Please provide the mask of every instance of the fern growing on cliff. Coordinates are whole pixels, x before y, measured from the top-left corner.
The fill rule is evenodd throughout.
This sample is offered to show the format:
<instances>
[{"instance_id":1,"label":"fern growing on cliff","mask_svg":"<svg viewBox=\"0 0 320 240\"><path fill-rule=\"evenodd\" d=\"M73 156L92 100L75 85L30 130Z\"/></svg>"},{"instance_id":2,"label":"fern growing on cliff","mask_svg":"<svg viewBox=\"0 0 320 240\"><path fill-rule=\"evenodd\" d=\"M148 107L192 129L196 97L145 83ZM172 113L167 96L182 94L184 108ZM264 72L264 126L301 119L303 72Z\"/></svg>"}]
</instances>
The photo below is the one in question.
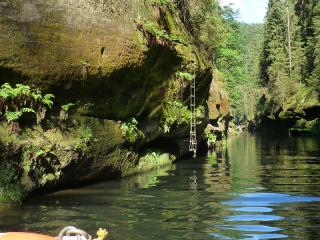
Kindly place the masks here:
<instances>
[{"instance_id":1,"label":"fern growing on cliff","mask_svg":"<svg viewBox=\"0 0 320 240\"><path fill-rule=\"evenodd\" d=\"M38 124L44 119L47 108L52 108L54 95L48 94L42 95L40 90L32 90L29 86L21 84L16 84L14 88L8 83L4 83L0 88L0 117L3 116L7 123L11 125L11 131L15 132L19 129L19 125L18 120L22 117L24 113L29 113L36 114L37 122Z\"/></svg>"},{"instance_id":2,"label":"fern growing on cliff","mask_svg":"<svg viewBox=\"0 0 320 240\"><path fill-rule=\"evenodd\" d=\"M138 29L147 34L147 39L148 37L151 42L159 43L158 44L166 46L170 46L177 43L182 43L182 41L180 37L176 35L171 34L164 30L160 28L156 22L148 21L146 19L142 18L137 18L135 22L136 22Z\"/></svg>"},{"instance_id":3,"label":"fern growing on cliff","mask_svg":"<svg viewBox=\"0 0 320 240\"><path fill-rule=\"evenodd\" d=\"M61 110L59 116L60 120L63 121L67 121L69 119L71 111L74 108L75 104L73 103L68 103L66 104L61 106Z\"/></svg>"},{"instance_id":4,"label":"fern growing on cliff","mask_svg":"<svg viewBox=\"0 0 320 240\"><path fill-rule=\"evenodd\" d=\"M176 76L181 79L183 79L191 82L195 77L195 76L187 72L182 72L178 71L177 73L176 71Z\"/></svg>"},{"instance_id":5,"label":"fern growing on cliff","mask_svg":"<svg viewBox=\"0 0 320 240\"><path fill-rule=\"evenodd\" d=\"M135 118L131 118L126 122L122 123L121 127L122 133L122 135L126 141L132 144L136 142L139 139L143 138L144 136L143 132L138 129L138 122Z\"/></svg>"},{"instance_id":6,"label":"fern growing on cliff","mask_svg":"<svg viewBox=\"0 0 320 240\"><path fill-rule=\"evenodd\" d=\"M165 133L166 133L170 132L171 128L174 124L179 125L177 126L184 124L189 124L191 120L191 111L182 102L176 101L172 101L168 102L164 105L163 114L164 117L162 121L162 126ZM201 105L196 108L196 119L200 119L204 118L205 112L205 108Z\"/></svg>"},{"instance_id":7,"label":"fern growing on cliff","mask_svg":"<svg viewBox=\"0 0 320 240\"><path fill-rule=\"evenodd\" d=\"M22 115L24 113L36 113L33 109L29 108L22 108L21 110L13 112L9 111L7 111L4 115L8 123L9 123L19 120L19 119Z\"/></svg>"}]
</instances>

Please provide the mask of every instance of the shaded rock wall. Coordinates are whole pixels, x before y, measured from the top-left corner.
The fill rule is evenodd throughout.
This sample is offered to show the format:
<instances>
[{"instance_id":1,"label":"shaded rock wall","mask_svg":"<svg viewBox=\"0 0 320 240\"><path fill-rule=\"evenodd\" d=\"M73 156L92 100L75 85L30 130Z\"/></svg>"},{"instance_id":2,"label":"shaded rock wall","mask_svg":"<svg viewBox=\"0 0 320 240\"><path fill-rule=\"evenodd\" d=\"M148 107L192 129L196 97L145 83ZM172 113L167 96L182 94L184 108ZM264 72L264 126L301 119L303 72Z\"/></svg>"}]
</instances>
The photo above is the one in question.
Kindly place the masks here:
<instances>
[{"instance_id":1,"label":"shaded rock wall","mask_svg":"<svg viewBox=\"0 0 320 240\"><path fill-rule=\"evenodd\" d=\"M0 83L22 83L55 95L55 106L50 114L54 114L62 104L71 103L76 104L75 117L72 124L66 129L61 128L52 117L46 120L46 124L25 129L17 136L11 136L5 123L1 127L0 146L2 150L0 162L12 161L19 176L22 189L27 192L59 186L74 182L106 179L118 176L126 176L162 164L171 162L185 152L185 143L188 138L188 127L177 128L174 133L165 134L161 126L163 103L180 97L182 102L188 103L189 83L180 84L175 75L176 71L189 69L191 65L197 81L197 104L205 106L212 78L212 71L209 63L204 60L180 20L178 15L173 8L164 6L152 6L148 1L136 0L127 1L121 0L114 1L106 0L32 0L28 1L18 0L0 0ZM138 30L136 20L142 18L157 23L160 28L180 38L180 43L164 44L159 41L150 41L144 32ZM121 123L132 117L138 118L139 128L144 132L145 138L132 145L125 142L120 129ZM154 161L147 153L147 144L159 137L175 141L178 150L173 153L158 146L157 151L167 152L160 162ZM220 106L218 112L224 116L228 113L226 99L223 95L215 104ZM90 141L84 133L79 133L79 129L90 129ZM199 131L206 127L204 121ZM146 160L152 163L145 164Z\"/></svg>"},{"instance_id":2,"label":"shaded rock wall","mask_svg":"<svg viewBox=\"0 0 320 240\"><path fill-rule=\"evenodd\" d=\"M268 93L264 93L259 102L258 111L256 118L256 130L261 131L277 132L282 134L286 132L290 134L305 135L320 135L320 104L317 93L314 92L311 88L305 87L300 87L296 93L281 104L274 101Z\"/></svg>"},{"instance_id":3,"label":"shaded rock wall","mask_svg":"<svg viewBox=\"0 0 320 240\"><path fill-rule=\"evenodd\" d=\"M230 110L229 99L228 94L224 88L224 84L217 76L217 72L214 73L214 79L211 83L208 100L207 101L208 109L209 125L207 126L207 130L213 133L217 136L217 140L220 141L227 138L229 126L230 116Z\"/></svg>"}]
</instances>

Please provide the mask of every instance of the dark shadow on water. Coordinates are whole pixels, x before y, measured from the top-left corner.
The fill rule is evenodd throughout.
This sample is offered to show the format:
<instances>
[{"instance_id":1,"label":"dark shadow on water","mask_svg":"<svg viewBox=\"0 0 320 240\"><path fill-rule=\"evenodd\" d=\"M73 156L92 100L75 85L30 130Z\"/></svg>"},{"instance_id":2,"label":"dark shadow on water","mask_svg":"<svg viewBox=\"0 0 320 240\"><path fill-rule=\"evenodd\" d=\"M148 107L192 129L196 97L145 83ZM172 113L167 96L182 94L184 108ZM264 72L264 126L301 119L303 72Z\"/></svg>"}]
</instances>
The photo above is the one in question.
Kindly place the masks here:
<instances>
[{"instance_id":1,"label":"dark shadow on water","mask_svg":"<svg viewBox=\"0 0 320 240\"><path fill-rule=\"evenodd\" d=\"M284 138L244 134L229 143L226 149L207 157L180 161L173 165L157 169L149 173L117 181L104 182L76 189L70 189L31 199L19 208L0 213L0 231L19 230L42 232L54 235L65 225L74 225L94 234L99 227L109 228L111 239L154 240L172 239L176 240L239 239L320 239L320 164L320 140L308 138Z\"/></svg>"}]
</instances>

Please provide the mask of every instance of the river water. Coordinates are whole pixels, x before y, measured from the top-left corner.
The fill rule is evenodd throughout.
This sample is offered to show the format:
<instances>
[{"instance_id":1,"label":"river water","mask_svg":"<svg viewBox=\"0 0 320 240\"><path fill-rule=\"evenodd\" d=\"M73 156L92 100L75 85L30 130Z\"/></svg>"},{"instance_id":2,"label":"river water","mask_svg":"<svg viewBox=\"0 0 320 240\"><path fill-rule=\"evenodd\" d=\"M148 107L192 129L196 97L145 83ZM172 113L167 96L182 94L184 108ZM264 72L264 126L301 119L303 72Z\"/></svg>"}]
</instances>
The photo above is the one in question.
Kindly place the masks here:
<instances>
[{"instance_id":1,"label":"river water","mask_svg":"<svg viewBox=\"0 0 320 240\"><path fill-rule=\"evenodd\" d=\"M28 200L22 207L1 213L0 220L0 231L19 230L56 234L63 226L74 225L93 234L100 227L107 228L110 233L110 239L118 240L133 239L137 240L192 239L202 240L211 239L309 239L316 240L320 238L320 139L304 138L284 138L244 134L229 143L227 148L216 155L181 161L173 165L158 169L149 173L122 180L105 182L77 189L66 190Z\"/></svg>"}]
</instances>

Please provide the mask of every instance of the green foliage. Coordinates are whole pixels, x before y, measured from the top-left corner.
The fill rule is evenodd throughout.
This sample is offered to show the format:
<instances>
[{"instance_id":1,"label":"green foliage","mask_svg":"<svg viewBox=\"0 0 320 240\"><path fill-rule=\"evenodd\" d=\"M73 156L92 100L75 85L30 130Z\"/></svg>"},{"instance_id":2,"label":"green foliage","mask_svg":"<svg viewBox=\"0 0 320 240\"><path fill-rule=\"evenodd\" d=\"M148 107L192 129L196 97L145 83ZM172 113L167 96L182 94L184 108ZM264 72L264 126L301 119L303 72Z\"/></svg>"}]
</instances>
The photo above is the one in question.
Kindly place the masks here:
<instances>
[{"instance_id":1,"label":"green foliage","mask_svg":"<svg viewBox=\"0 0 320 240\"><path fill-rule=\"evenodd\" d=\"M8 188L13 184L15 184L18 180L14 170L12 166L2 164L0 170L0 186L4 188Z\"/></svg>"},{"instance_id":2,"label":"green foliage","mask_svg":"<svg viewBox=\"0 0 320 240\"><path fill-rule=\"evenodd\" d=\"M320 62L317 63L319 50L320 20L317 26L317 19L320 19L320 2L316 1L288 0L288 5L281 1L270 0L264 30L264 40L261 59L261 84L266 87L274 105L273 109L279 109L284 110L293 98L297 97L297 93L301 89L312 87L312 91L319 93L320 85L319 71L317 74L317 67L320 67Z\"/></svg>"},{"instance_id":3,"label":"green foliage","mask_svg":"<svg viewBox=\"0 0 320 240\"><path fill-rule=\"evenodd\" d=\"M221 74L230 97L231 112L238 122L253 119L255 114L256 107L261 90L259 83L259 66L260 52L263 37L262 33L263 27L261 24L242 24L237 19L239 13L228 6L222 7L218 0L202 0L189 3L189 11L185 11L179 10L185 13L184 17L188 19L190 32L196 40L198 45L207 58L213 61L218 70Z\"/></svg>"},{"instance_id":4,"label":"green foliage","mask_svg":"<svg viewBox=\"0 0 320 240\"><path fill-rule=\"evenodd\" d=\"M67 103L69 104L62 105L61 108L64 112L68 112L69 110L75 106L75 104L73 103Z\"/></svg>"},{"instance_id":5,"label":"green foliage","mask_svg":"<svg viewBox=\"0 0 320 240\"><path fill-rule=\"evenodd\" d=\"M6 106L9 107L19 107L22 105L27 105L28 102L30 106L31 105L42 104L50 108L52 108L54 95L50 94L45 94L47 95L42 96L41 91L37 90L32 90L29 86L21 84L16 84L15 87L10 87L12 86L8 83L4 83L0 88L0 99L1 97L4 105L8 100L12 101L12 106Z\"/></svg>"},{"instance_id":6,"label":"green foliage","mask_svg":"<svg viewBox=\"0 0 320 240\"><path fill-rule=\"evenodd\" d=\"M92 129L88 127L85 127L81 126L78 130L78 138L79 136L81 140L86 144L90 143L90 142L94 141Z\"/></svg>"},{"instance_id":7,"label":"green foliage","mask_svg":"<svg viewBox=\"0 0 320 240\"><path fill-rule=\"evenodd\" d=\"M39 145L39 143L31 142L33 143L31 143L23 148L23 154L22 159L23 159L25 163L24 168L25 171L30 171L30 168L32 161L39 161L39 158L43 157L49 153L54 149L54 145L53 144L43 145ZM35 167L37 166L32 166ZM27 162L27 166L26 164Z\"/></svg>"},{"instance_id":8,"label":"green foliage","mask_svg":"<svg viewBox=\"0 0 320 240\"><path fill-rule=\"evenodd\" d=\"M191 82L195 77L195 76L187 72L182 72L178 71L177 73L176 71L176 75L177 77Z\"/></svg>"},{"instance_id":9,"label":"green foliage","mask_svg":"<svg viewBox=\"0 0 320 240\"><path fill-rule=\"evenodd\" d=\"M22 96L29 96L31 91L29 86L24 85L20 84L16 84L16 88L12 88L10 84L9 83L5 83L1 86L0 91L0 97L4 99L5 100L11 99L15 99Z\"/></svg>"},{"instance_id":10,"label":"green foliage","mask_svg":"<svg viewBox=\"0 0 320 240\"><path fill-rule=\"evenodd\" d=\"M294 2L289 1L289 8L285 7L288 6L282 2L272 0L270 2L264 30L264 41L262 61L262 70L263 84L269 87L273 87L278 80L277 86L281 84L279 82L286 82L280 87L284 88L289 82L289 85L301 82L303 75L303 70L301 66L304 66L306 61L305 54L301 37L301 30L294 6L296 6ZM290 69L290 59L292 63L292 67ZM289 35L290 37L290 46L289 43ZM289 16L290 21L287 20ZM291 52L291 58L289 57Z\"/></svg>"},{"instance_id":11,"label":"green foliage","mask_svg":"<svg viewBox=\"0 0 320 240\"><path fill-rule=\"evenodd\" d=\"M150 0L151 4L154 6L165 6L169 7L167 6L172 6L172 1L170 0Z\"/></svg>"},{"instance_id":12,"label":"green foliage","mask_svg":"<svg viewBox=\"0 0 320 240\"><path fill-rule=\"evenodd\" d=\"M191 111L182 102L176 101L170 101L165 104L163 111L163 115L164 117L162 121L162 125L165 133L168 133L173 125L176 124L176 125L189 124L191 120ZM196 108L196 118L200 119L204 118L205 112L205 107L201 105Z\"/></svg>"},{"instance_id":13,"label":"green foliage","mask_svg":"<svg viewBox=\"0 0 320 240\"><path fill-rule=\"evenodd\" d=\"M20 189L18 185L18 176L12 166L4 164L3 163L0 167L0 203L11 202L18 202L22 199L22 194Z\"/></svg>"},{"instance_id":14,"label":"green foliage","mask_svg":"<svg viewBox=\"0 0 320 240\"><path fill-rule=\"evenodd\" d=\"M160 43L164 42L175 43L182 43L182 41L180 37L175 35L173 35L162 29L159 26L156 22L148 21L146 19L142 18L137 18L136 21L139 28L143 31L148 33L152 36Z\"/></svg>"},{"instance_id":15,"label":"green foliage","mask_svg":"<svg viewBox=\"0 0 320 240\"><path fill-rule=\"evenodd\" d=\"M4 116L5 116L7 122L10 123L16 121L18 121L22 115L23 114L22 111L11 112L9 111L7 112L6 112Z\"/></svg>"},{"instance_id":16,"label":"green foliage","mask_svg":"<svg viewBox=\"0 0 320 240\"><path fill-rule=\"evenodd\" d=\"M83 139L84 143L88 143L92 141L93 139L93 134L91 129L87 127L88 128L84 128L83 135L80 137Z\"/></svg>"},{"instance_id":17,"label":"green foliage","mask_svg":"<svg viewBox=\"0 0 320 240\"><path fill-rule=\"evenodd\" d=\"M99 140L95 138L93 132L91 128L87 126L80 126L76 129L75 134L76 141L74 143L74 147L75 149L79 149L83 151L86 150L91 143L96 142Z\"/></svg>"},{"instance_id":18,"label":"green foliage","mask_svg":"<svg viewBox=\"0 0 320 240\"><path fill-rule=\"evenodd\" d=\"M5 112L4 116L5 116L7 122L9 123L13 122L18 121L23 114L24 113L36 113L33 109L29 108L23 108L19 111L12 112L10 111Z\"/></svg>"},{"instance_id":19,"label":"green foliage","mask_svg":"<svg viewBox=\"0 0 320 240\"><path fill-rule=\"evenodd\" d=\"M163 114L164 116L162 123L164 130L165 133L169 132L172 125L175 124L180 125L184 123L184 124L188 124L190 121L191 117L191 113L185 105L181 102L175 101L170 102L166 103Z\"/></svg>"},{"instance_id":20,"label":"green foliage","mask_svg":"<svg viewBox=\"0 0 320 240\"><path fill-rule=\"evenodd\" d=\"M215 57L215 62L217 67L222 75L230 98L231 112L237 122L239 122L253 119L255 114L256 106L260 92L259 79L259 54L262 43L262 24L245 24L239 23L235 18L237 14L230 9L225 9L221 11L226 20L224 24L228 26L229 31L222 42L217 47Z\"/></svg>"},{"instance_id":21,"label":"green foliage","mask_svg":"<svg viewBox=\"0 0 320 240\"><path fill-rule=\"evenodd\" d=\"M195 111L196 118L200 119L205 117L205 107L201 105L197 107Z\"/></svg>"},{"instance_id":22,"label":"green foliage","mask_svg":"<svg viewBox=\"0 0 320 240\"><path fill-rule=\"evenodd\" d=\"M126 141L132 144L133 144L138 140L144 137L144 136L143 132L138 129L138 122L135 118L131 118L126 122L122 123L121 127L122 133L122 135Z\"/></svg>"},{"instance_id":23,"label":"green foliage","mask_svg":"<svg viewBox=\"0 0 320 240\"><path fill-rule=\"evenodd\" d=\"M70 120L71 112L71 111L75 106L75 104L71 103L69 103L61 106L61 110L59 116L59 117L61 121L65 121Z\"/></svg>"},{"instance_id":24,"label":"green foliage","mask_svg":"<svg viewBox=\"0 0 320 240\"><path fill-rule=\"evenodd\" d=\"M310 66L313 66L308 69L310 73L308 82L311 87L318 93L318 96L320 96L320 2L315 0L311 1L313 3L313 7L310 12L309 11L310 17L309 26L307 26L309 31L309 36L307 36L307 59Z\"/></svg>"},{"instance_id":25,"label":"green foliage","mask_svg":"<svg viewBox=\"0 0 320 240\"><path fill-rule=\"evenodd\" d=\"M203 52L210 60L214 60L215 54L220 45L224 42L230 31L230 27L227 23L228 17L226 13L231 9L228 7L222 8L217 0L200 0L196 2L198 3L190 6L189 14L186 16L190 15L189 20L189 24L191 29L191 33L194 37L201 45Z\"/></svg>"},{"instance_id":26,"label":"green foliage","mask_svg":"<svg viewBox=\"0 0 320 240\"><path fill-rule=\"evenodd\" d=\"M48 94L44 95L41 99L41 102L45 105L49 107L51 109L53 105L53 100L51 100L55 97L54 96L53 94Z\"/></svg>"},{"instance_id":27,"label":"green foliage","mask_svg":"<svg viewBox=\"0 0 320 240\"><path fill-rule=\"evenodd\" d=\"M37 122L42 120L45 117L46 107L52 108L54 95L48 94L42 96L41 91L37 90L33 90L28 86L21 84L16 84L14 88L8 83L4 83L0 88L0 116L3 115L8 123L17 123L24 113L33 113L37 115Z\"/></svg>"},{"instance_id":28,"label":"green foliage","mask_svg":"<svg viewBox=\"0 0 320 240\"><path fill-rule=\"evenodd\" d=\"M217 137L214 133L209 130L206 129L204 133L205 137L207 141L207 143L215 143L217 139Z\"/></svg>"},{"instance_id":29,"label":"green foliage","mask_svg":"<svg viewBox=\"0 0 320 240\"><path fill-rule=\"evenodd\" d=\"M145 157L146 159L150 159L157 160L155 159L160 158L161 154L157 152L151 151L153 152L148 152Z\"/></svg>"}]
</instances>

